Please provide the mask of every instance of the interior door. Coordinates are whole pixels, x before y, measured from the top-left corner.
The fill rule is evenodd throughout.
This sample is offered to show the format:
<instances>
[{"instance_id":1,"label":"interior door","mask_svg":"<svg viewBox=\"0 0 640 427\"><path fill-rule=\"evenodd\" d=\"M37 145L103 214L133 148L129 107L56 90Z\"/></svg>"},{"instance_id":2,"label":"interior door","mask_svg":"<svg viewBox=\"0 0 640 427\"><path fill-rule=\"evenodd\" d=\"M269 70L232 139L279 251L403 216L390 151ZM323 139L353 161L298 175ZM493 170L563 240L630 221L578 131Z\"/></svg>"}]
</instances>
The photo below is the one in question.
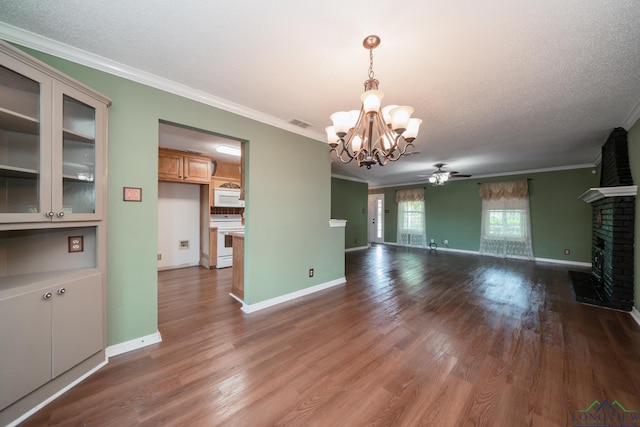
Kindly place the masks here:
<instances>
[{"instance_id":1,"label":"interior door","mask_svg":"<svg viewBox=\"0 0 640 427\"><path fill-rule=\"evenodd\" d=\"M384 243L384 194L370 194L368 197L368 217L369 221L368 234L368 241L371 243Z\"/></svg>"}]
</instances>

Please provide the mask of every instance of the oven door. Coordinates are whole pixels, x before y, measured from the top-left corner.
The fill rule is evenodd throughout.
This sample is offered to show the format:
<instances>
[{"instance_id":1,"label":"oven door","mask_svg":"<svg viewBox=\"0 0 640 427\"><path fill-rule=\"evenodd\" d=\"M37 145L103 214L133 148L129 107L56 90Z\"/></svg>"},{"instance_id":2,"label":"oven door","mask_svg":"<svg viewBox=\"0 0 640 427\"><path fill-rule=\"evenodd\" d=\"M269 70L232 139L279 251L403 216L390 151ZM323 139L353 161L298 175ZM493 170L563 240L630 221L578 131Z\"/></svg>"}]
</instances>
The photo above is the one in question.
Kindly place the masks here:
<instances>
[{"instance_id":1,"label":"oven door","mask_svg":"<svg viewBox=\"0 0 640 427\"><path fill-rule=\"evenodd\" d=\"M219 228L217 238L217 259L216 268L232 267L233 250L232 246L233 238L231 235L232 231L227 229Z\"/></svg>"}]
</instances>

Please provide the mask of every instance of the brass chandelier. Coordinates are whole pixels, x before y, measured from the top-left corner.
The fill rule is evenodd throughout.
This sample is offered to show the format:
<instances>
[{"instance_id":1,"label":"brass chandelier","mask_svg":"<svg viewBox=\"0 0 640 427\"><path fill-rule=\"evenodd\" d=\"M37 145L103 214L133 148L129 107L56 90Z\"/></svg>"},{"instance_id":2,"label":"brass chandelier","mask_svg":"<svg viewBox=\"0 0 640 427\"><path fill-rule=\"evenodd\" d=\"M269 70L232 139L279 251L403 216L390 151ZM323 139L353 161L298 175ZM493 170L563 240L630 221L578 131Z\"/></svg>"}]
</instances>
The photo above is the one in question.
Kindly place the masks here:
<instances>
[{"instance_id":1,"label":"brass chandelier","mask_svg":"<svg viewBox=\"0 0 640 427\"><path fill-rule=\"evenodd\" d=\"M382 166L386 165L389 161L395 161L405 154L416 138L422 120L410 117L414 110L411 106L389 105L381 108L381 101L384 95L378 88L379 81L374 78L373 63L373 51L380 43L380 38L374 34L364 38L363 46L369 50L370 62L368 73L368 78L364 83L364 92L361 96L362 103L360 110L345 111L336 112L330 116L334 126L326 127L327 141L331 148L331 152L335 152L339 160L343 163L348 163L355 159L359 166L366 166L368 170L376 163Z\"/></svg>"}]
</instances>

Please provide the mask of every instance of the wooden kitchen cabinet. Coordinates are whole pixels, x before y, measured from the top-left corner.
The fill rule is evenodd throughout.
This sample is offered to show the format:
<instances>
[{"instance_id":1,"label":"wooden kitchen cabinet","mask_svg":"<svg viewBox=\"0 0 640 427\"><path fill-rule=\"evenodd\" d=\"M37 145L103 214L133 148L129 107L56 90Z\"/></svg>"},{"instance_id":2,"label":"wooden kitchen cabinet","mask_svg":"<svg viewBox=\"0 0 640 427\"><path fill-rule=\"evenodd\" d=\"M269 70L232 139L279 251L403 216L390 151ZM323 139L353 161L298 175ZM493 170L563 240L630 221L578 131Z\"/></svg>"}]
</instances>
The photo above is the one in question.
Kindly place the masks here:
<instances>
[{"instance_id":1,"label":"wooden kitchen cabinet","mask_svg":"<svg viewBox=\"0 0 640 427\"><path fill-rule=\"evenodd\" d=\"M216 161L216 166L214 175L211 178L211 188L236 188L240 189L242 184L242 169L240 164L236 164L219 161Z\"/></svg>"},{"instance_id":2,"label":"wooden kitchen cabinet","mask_svg":"<svg viewBox=\"0 0 640 427\"><path fill-rule=\"evenodd\" d=\"M232 276L232 286L231 293L244 302L244 234L233 234L233 253Z\"/></svg>"},{"instance_id":3,"label":"wooden kitchen cabinet","mask_svg":"<svg viewBox=\"0 0 640 427\"><path fill-rule=\"evenodd\" d=\"M214 177L226 178L234 180L240 181L241 177L241 166L238 164L231 163L219 161L216 161L216 171L215 169Z\"/></svg>"},{"instance_id":4,"label":"wooden kitchen cabinet","mask_svg":"<svg viewBox=\"0 0 640 427\"><path fill-rule=\"evenodd\" d=\"M107 327L106 305L107 285L107 248L106 244L107 204L107 139L109 98L0 40L0 385L0 425L9 424L106 363ZM72 247L71 240L82 244Z\"/></svg>"},{"instance_id":5,"label":"wooden kitchen cabinet","mask_svg":"<svg viewBox=\"0 0 640 427\"><path fill-rule=\"evenodd\" d=\"M163 181L182 182L186 183L209 184L211 177L211 158L169 149L159 148L158 157L158 180Z\"/></svg>"}]
</instances>

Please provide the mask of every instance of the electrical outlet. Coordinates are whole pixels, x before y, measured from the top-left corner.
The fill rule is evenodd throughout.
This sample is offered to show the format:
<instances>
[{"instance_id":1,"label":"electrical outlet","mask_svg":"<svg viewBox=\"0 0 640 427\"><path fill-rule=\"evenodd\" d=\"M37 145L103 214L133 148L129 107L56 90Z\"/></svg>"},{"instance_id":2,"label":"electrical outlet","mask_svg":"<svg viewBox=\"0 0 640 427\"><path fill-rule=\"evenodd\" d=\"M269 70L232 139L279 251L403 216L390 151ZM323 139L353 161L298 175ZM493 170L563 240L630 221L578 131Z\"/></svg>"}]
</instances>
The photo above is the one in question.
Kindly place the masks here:
<instances>
[{"instance_id":1,"label":"electrical outlet","mask_svg":"<svg viewBox=\"0 0 640 427\"><path fill-rule=\"evenodd\" d=\"M189 249L189 240L180 240L179 243L179 249Z\"/></svg>"},{"instance_id":2,"label":"electrical outlet","mask_svg":"<svg viewBox=\"0 0 640 427\"><path fill-rule=\"evenodd\" d=\"M83 236L69 236L68 239L68 252L70 253L79 252L83 252L84 248L83 247Z\"/></svg>"},{"instance_id":3,"label":"electrical outlet","mask_svg":"<svg viewBox=\"0 0 640 427\"><path fill-rule=\"evenodd\" d=\"M564 252L565 255L570 255L570 249L565 249Z\"/></svg>"},{"instance_id":4,"label":"electrical outlet","mask_svg":"<svg viewBox=\"0 0 640 427\"><path fill-rule=\"evenodd\" d=\"M447 239L443 239L442 243L446 245L448 245L448 240Z\"/></svg>"},{"instance_id":5,"label":"electrical outlet","mask_svg":"<svg viewBox=\"0 0 640 427\"><path fill-rule=\"evenodd\" d=\"M157 260L162 260L162 254L157 254Z\"/></svg>"},{"instance_id":6,"label":"electrical outlet","mask_svg":"<svg viewBox=\"0 0 640 427\"><path fill-rule=\"evenodd\" d=\"M435 239L430 239L430 243L435 243Z\"/></svg>"},{"instance_id":7,"label":"electrical outlet","mask_svg":"<svg viewBox=\"0 0 640 427\"><path fill-rule=\"evenodd\" d=\"M310 269L309 270L309 277L314 277L314 269L312 268Z\"/></svg>"}]
</instances>

